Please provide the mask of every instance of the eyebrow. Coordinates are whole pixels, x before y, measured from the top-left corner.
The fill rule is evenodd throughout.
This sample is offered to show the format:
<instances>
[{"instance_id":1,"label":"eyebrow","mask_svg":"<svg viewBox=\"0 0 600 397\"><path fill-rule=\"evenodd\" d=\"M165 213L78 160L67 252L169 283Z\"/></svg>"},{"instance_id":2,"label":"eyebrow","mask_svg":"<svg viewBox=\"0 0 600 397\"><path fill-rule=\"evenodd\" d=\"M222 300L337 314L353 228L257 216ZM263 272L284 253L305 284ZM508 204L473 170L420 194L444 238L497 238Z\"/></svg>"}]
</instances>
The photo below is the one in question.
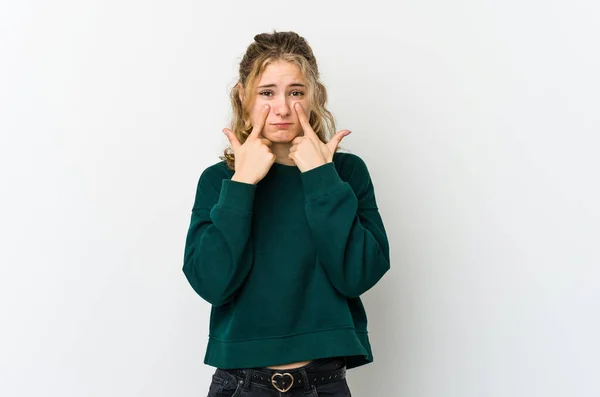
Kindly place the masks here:
<instances>
[{"instance_id":1,"label":"eyebrow","mask_svg":"<svg viewBox=\"0 0 600 397\"><path fill-rule=\"evenodd\" d=\"M288 86L290 87L305 87L305 85L300 83L293 83ZM267 85L263 85L256 87L259 88L276 87L276 84L265 84Z\"/></svg>"}]
</instances>

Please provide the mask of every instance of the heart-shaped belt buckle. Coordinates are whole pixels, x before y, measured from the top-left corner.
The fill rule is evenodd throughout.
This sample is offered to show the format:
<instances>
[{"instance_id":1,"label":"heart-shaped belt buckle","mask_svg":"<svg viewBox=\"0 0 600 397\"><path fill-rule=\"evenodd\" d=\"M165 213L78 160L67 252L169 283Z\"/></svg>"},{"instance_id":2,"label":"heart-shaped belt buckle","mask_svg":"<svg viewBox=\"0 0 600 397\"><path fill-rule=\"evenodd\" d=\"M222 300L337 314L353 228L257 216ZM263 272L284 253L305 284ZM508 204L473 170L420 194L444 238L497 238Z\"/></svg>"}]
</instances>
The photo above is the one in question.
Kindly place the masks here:
<instances>
[{"instance_id":1,"label":"heart-shaped belt buckle","mask_svg":"<svg viewBox=\"0 0 600 397\"><path fill-rule=\"evenodd\" d=\"M293 385L294 381L294 377L289 373L277 373L279 372L272 374L271 381L272 383L275 388L281 392L287 392ZM288 375L291 380L290 384L287 388L283 388L283 389L278 386L276 382L276 378L282 377L286 377Z\"/></svg>"}]
</instances>

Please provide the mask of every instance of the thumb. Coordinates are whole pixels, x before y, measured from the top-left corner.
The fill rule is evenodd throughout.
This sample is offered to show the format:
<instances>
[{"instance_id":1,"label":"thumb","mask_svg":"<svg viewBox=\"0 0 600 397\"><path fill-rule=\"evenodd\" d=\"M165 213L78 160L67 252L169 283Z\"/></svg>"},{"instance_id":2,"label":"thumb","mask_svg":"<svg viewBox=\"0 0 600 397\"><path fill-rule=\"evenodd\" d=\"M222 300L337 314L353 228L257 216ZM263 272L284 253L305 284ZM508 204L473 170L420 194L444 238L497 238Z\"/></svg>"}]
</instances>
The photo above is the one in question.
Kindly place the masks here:
<instances>
[{"instance_id":1,"label":"thumb","mask_svg":"<svg viewBox=\"0 0 600 397\"><path fill-rule=\"evenodd\" d=\"M234 132L229 129L225 128L222 131L226 136L231 144L233 150L236 151L240 145L239 141L236 136Z\"/></svg>"},{"instance_id":2,"label":"thumb","mask_svg":"<svg viewBox=\"0 0 600 397\"><path fill-rule=\"evenodd\" d=\"M343 138L351 133L351 131L349 130L342 130L334 135L334 136L327 144L327 145L333 153Z\"/></svg>"}]
</instances>

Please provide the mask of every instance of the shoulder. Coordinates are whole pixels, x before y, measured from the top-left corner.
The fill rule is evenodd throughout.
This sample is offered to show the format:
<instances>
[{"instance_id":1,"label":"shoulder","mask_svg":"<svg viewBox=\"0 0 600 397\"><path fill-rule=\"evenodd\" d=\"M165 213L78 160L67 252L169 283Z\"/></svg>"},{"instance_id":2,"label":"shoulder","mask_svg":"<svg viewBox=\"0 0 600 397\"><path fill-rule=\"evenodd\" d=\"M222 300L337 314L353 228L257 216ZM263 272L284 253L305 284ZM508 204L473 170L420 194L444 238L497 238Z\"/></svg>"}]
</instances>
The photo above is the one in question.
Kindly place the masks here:
<instances>
[{"instance_id":1,"label":"shoulder","mask_svg":"<svg viewBox=\"0 0 600 397\"><path fill-rule=\"evenodd\" d=\"M335 152L333 159L337 171L341 179L349 184L354 192L359 202L359 206L363 208L377 208L374 187L368 168L365 162L362 158L355 154L343 152Z\"/></svg>"},{"instance_id":2,"label":"shoulder","mask_svg":"<svg viewBox=\"0 0 600 397\"><path fill-rule=\"evenodd\" d=\"M336 152L333 157L333 161L340 177L345 181L349 182L353 180L362 181L360 180L370 179L369 170L364 160L359 156L353 153L345 152Z\"/></svg>"},{"instance_id":3,"label":"shoulder","mask_svg":"<svg viewBox=\"0 0 600 397\"><path fill-rule=\"evenodd\" d=\"M233 175L233 171L228 168L226 160L223 160L212 164L208 166L202 171L201 176L205 176L210 178L217 177L225 177Z\"/></svg>"},{"instance_id":4,"label":"shoulder","mask_svg":"<svg viewBox=\"0 0 600 397\"><path fill-rule=\"evenodd\" d=\"M228 168L225 160L223 160L212 164L203 169L200 175L198 182L198 189L210 189L220 191L221 185L223 179L232 179L233 171Z\"/></svg>"}]
</instances>

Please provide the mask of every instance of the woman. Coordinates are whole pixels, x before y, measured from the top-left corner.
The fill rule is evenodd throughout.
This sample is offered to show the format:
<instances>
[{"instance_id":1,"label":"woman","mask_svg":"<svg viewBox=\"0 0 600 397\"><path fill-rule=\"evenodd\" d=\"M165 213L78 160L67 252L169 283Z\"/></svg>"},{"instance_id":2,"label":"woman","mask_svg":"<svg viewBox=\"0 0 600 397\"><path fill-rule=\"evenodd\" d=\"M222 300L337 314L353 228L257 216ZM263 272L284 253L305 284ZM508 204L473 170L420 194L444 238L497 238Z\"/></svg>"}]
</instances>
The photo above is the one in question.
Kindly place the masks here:
<instances>
[{"instance_id":1,"label":"woman","mask_svg":"<svg viewBox=\"0 0 600 397\"><path fill-rule=\"evenodd\" d=\"M183 272L196 293L212 305L208 341L204 363L216 367L208 396L351 396L344 371L373 361L367 330L367 317L359 296L374 286L389 269L389 246L384 226L378 211L372 183L365 163L355 154L337 152L339 143L350 131L343 130L328 138L335 129L333 117L325 107L327 93L319 78L317 63L307 42L295 32L274 32L255 36L240 64L239 80L231 92L233 115L231 129L224 129L233 150L226 149L221 161L205 169L200 176L185 246Z\"/></svg>"}]
</instances>

